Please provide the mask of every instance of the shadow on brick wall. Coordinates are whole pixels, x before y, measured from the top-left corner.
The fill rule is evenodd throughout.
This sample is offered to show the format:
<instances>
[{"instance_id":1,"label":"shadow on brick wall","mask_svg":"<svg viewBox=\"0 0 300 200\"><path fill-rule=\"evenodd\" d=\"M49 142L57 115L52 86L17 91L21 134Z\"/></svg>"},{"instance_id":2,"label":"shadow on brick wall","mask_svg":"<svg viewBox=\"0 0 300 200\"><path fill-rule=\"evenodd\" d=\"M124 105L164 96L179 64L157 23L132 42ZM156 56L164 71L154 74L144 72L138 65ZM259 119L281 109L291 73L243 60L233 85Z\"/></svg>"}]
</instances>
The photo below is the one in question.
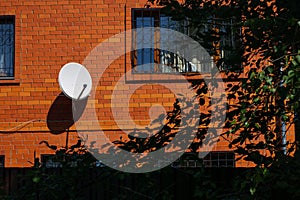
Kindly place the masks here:
<instances>
[{"instance_id":1,"label":"shadow on brick wall","mask_svg":"<svg viewBox=\"0 0 300 200\"><path fill-rule=\"evenodd\" d=\"M74 101L66 96L62 93L60 93L56 98L55 100L51 106L48 112L47 119L47 125L52 134L60 134L64 132L72 126L81 116L86 106L87 102L87 98L82 100Z\"/></svg>"}]
</instances>

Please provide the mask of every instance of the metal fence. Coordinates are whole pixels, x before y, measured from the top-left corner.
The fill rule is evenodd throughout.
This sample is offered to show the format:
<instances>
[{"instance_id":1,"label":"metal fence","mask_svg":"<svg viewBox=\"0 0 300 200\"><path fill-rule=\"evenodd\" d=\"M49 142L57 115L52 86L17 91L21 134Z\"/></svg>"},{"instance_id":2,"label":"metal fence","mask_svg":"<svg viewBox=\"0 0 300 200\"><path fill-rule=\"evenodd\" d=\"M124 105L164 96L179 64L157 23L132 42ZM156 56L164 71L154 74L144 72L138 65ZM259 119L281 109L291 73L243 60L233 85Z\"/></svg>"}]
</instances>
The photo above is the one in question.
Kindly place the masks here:
<instances>
[{"instance_id":1,"label":"metal fence","mask_svg":"<svg viewBox=\"0 0 300 200\"><path fill-rule=\"evenodd\" d=\"M154 172L141 174L131 174L119 172L106 167L102 168L90 168L81 172L74 169L74 172L61 168L52 168L44 169L43 171L31 168L4 168L0 169L1 187L2 193L8 196L12 199L23 199L44 200L49 199L54 200L55 195L59 199L84 199L84 200L113 199L193 199L197 182L205 180L195 180L195 175L201 168L181 169L169 167L162 170ZM231 188L233 178L244 169L235 168L205 168L205 174L209 176L214 183ZM35 178L38 172L42 180ZM0 197L0 199L4 199L4 196Z\"/></svg>"}]
</instances>

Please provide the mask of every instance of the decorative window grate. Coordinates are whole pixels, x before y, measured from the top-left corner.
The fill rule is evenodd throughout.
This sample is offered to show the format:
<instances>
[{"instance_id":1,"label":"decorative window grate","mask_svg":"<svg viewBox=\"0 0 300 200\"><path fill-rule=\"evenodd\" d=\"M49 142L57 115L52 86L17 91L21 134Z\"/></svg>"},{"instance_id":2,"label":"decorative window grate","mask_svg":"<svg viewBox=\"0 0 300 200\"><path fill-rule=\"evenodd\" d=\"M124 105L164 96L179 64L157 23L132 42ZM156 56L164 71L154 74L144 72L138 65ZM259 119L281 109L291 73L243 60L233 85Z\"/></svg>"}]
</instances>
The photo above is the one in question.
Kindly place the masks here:
<instances>
[{"instance_id":1,"label":"decorative window grate","mask_svg":"<svg viewBox=\"0 0 300 200\"><path fill-rule=\"evenodd\" d=\"M217 151L213 152L209 152L203 159L198 158L197 154L195 153L186 153L179 159L174 162L173 162L171 166L177 168L187 168L206 167L235 167L235 156L234 152L228 151Z\"/></svg>"},{"instance_id":2,"label":"decorative window grate","mask_svg":"<svg viewBox=\"0 0 300 200\"><path fill-rule=\"evenodd\" d=\"M228 151L221 151L219 152L211 152L207 155L204 157L203 161L203 165L206 167L235 167L235 156L234 152Z\"/></svg>"},{"instance_id":3,"label":"decorative window grate","mask_svg":"<svg viewBox=\"0 0 300 200\"><path fill-rule=\"evenodd\" d=\"M241 58L236 54L236 49L240 50L238 40L236 36L238 31L234 30L234 19L225 19L210 18L206 20L198 27L190 25L188 19L177 21L173 20L172 17L163 14L160 9L154 8L141 8L132 10L132 28L137 30L133 37L133 48L136 49L132 54L131 59L134 73L185 73L190 72L207 73L211 72L212 67L216 66L221 70L227 70L235 68L241 68L240 60L235 60ZM195 38L206 48L201 52L190 52L190 48L184 48L189 42L173 40L178 36L172 38L172 33L167 32L167 28ZM220 38L217 42L205 39L214 33L214 38ZM165 50L167 47L172 47L172 52ZM159 31L155 30L159 27L163 29ZM199 38L202 34L203 38Z\"/></svg>"},{"instance_id":4,"label":"decorative window grate","mask_svg":"<svg viewBox=\"0 0 300 200\"><path fill-rule=\"evenodd\" d=\"M59 168L63 166L62 163L62 158L58 159L58 158L56 155L52 154L42 154L41 157L41 162L44 167L49 168ZM89 159L88 158L83 156L85 156L85 154L81 154L79 155L75 155L77 156L76 159L72 158L72 155L65 155L63 160L68 162L68 166L73 167L74 167L78 166L78 162L84 162L84 159ZM105 166L102 162L97 160L93 157L89 157L90 160L91 159L92 159L90 165L92 167L105 167ZM85 160L89 162L91 161Z\"/></svg>"},{"instance_id":5,"label":"decorative window grate","mask_svg":"<svg viewBox=\"0 0 300 200\"><path fill-rule=\"evenodd\" d=\"M13 16L0 16L0 79L13 78L14 76L14 68L15 44L14 40L15 32L15 17Z\"/></svg>"}]
</instances>

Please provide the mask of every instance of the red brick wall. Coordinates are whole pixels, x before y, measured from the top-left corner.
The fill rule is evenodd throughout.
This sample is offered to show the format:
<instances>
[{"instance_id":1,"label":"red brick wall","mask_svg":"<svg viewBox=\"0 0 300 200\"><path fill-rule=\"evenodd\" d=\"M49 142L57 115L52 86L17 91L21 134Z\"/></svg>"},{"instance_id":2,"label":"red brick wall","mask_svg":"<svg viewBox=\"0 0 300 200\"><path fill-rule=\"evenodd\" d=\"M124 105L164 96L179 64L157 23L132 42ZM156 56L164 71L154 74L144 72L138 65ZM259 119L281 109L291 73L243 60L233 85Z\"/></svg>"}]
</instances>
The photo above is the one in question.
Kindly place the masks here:
<instances>
[{"instance_id":1,"label":"red brick wall","mask_svg":"<svg viewBox=\"0 0 300 200\"><path fill-rule=\"evenodd\" d=\"M0 15L15 15L16 19L15 28L15 80L0 80L0 129L4 131L0 136L0 154L5 155L5 167L28 167L32 165L35 150L38 157L40 154L53 153L44 145L39 145L40 141L45 140L54 145L65 146L66 133L52 134L47 124L50 113L53 103L57 102L68 105L68 100L59 97L61 93L57 79L60 68L68 62L75 62L82 63L84 59L92 49L105 39L124 30L124 5L127 4L128 27L130 27L130 7L143 7L144 2L138 3L134 0L130 1L120 0L115 1L101 0L97 1L83 0L47 0L40 1L18 0L0 1ZM107 118L107 128L116 129L110 120L112 116L108 114L110 105L109 97L111 93L113 83L124 71L123 62L119 62L109 69L98 89L100 99L97 106L101 111L100 115ZM76 132L71 132L69 144L75 143L77 139ZM137 108L139 101L131 102ZM113 139L120 137L110 134ZM140 98L138 90L135 98ZM53 114L62 116L64 112Z\"/></svg>"},{"instance_id":2,"label":"red brick wall","mask_svg":"<svg viewBox=\"0 0 300 200\"><path fill-rule=\"evenodd\" d=\"M0 15L15 15L16 19L15 30L15 80L0 80L0 130L7 130L0 133L0 154L5 156L5 167L28 167L32 166L35 151L38 157L42 154L54 153L38 142L45 140L51 144L63 147L66 143L66 132L52 133L50 129L56 126L66 126L66 125L46 123L49 118L61 120L69 119L70 101L62 95L57 79L59 71L63 65L69 62L75 62L82 63L91 50L107 38L124 31L124 7L126 2L126 28L131 29L131 8L144 6L146 0L141 0L139 4L134 0L118 0L114 1L102 0L44 0L40 1L18 0L6 0L0 2ZM102 129L106 130L106 134L112 141L119 138L122 133L116 125L111 114L111 97L115 84L124 73L124 56L110 65L103 75L97 87L96 97L94 101ZM154 104L163 102L166 110L171 110L176 97L170 91L162 86L154 85L146 85L135 91L130 100L130 114L137 124L143 125L149 122L148 110ZM76 143L78 137L72 125L69 144ZM226 141L220 141L213 150L228 150Z\"/></svg>"}]
</instances>

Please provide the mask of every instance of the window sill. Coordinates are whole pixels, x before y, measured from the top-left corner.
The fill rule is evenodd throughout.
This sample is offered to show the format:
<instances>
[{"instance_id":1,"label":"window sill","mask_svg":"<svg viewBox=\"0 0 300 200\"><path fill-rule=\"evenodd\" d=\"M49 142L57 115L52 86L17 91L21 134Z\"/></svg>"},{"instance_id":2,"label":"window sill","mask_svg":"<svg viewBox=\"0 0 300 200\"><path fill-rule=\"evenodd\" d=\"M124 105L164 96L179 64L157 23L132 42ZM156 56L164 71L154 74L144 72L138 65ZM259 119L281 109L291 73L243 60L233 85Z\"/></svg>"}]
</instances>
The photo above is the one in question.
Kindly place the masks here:
<instances>
[{"instance_id":1,"label":"window sill","mask_svg":"<svg viewBox=\"0 0 300 200\"><path fill-rule=\"evenodd\" d=\"M14 78L10 79L1 79L0 77L0 86L3 85L19 85L20 83L20 79L12 79Z\"/></svg>"},{"instance_id":2,"label":"window sill","mask_svg":"<svg viewBox=\"0 0 300 200\"><path fill-rule=\"evenodd\" d=\"M179 73L175 74L169 73L133 73L128 76L126 76L126 83L137 83L144 82L142 83L149 82L168 82L172 83L173 82L192 81L196 80L215 79L220 79L224 81L239 81L246 78L245 72L238 72L240 73L235 72L231 72L227 73L223 71L220 71L218 76L216 77L209 73L205 73L191 72ZM178 76L183 76L179 79Z\"/></svg>"}]
</instances>

